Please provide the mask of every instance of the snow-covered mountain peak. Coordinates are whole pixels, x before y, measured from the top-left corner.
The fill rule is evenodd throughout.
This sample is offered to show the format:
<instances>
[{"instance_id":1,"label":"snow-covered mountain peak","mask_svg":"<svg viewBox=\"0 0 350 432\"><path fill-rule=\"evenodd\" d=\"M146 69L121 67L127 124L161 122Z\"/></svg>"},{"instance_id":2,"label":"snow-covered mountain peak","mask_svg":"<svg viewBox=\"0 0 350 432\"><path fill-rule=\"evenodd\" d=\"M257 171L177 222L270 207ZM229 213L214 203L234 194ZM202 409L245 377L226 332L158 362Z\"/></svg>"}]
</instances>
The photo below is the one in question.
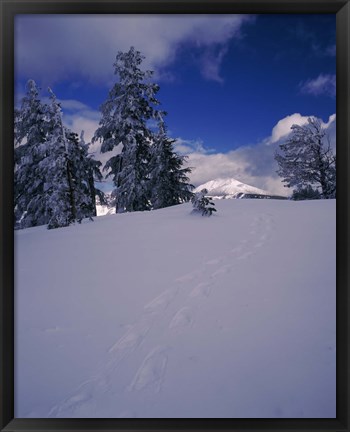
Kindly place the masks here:
<instances>
[{"instance_id":1,"label":"snow-covered mountain peak","mask_svg":"<svg viewBox=\"0 0 350 432\"><path fill-rule=\"evenodd\" d=\"M269 195L269 193L261 189L248 185L237 180L233 178L218 178L207 182L199 186L195 189L195 193L203 189L208 189L208 195L220 197L224 196L233 197L237 197L243 194L248 194Z\"/></svg>"}]
</instances>

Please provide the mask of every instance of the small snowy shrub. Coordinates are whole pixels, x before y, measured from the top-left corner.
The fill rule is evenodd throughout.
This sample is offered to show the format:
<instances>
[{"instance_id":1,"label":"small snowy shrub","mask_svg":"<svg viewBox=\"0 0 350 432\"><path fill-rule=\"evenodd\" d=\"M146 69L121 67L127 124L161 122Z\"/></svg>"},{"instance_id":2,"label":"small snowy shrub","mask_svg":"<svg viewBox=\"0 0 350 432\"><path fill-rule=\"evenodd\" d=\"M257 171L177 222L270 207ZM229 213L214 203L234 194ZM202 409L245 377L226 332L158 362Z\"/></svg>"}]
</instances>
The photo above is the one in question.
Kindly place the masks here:
<instances>
[{"instance_id":1,"label":"small snowy shrub","mask_svg":"<svg viewBox=\"0 0 350 432\"><path fill-rule=\"evenodd\" d=\"M210 197L204 196L208 193L207 189L203 189L199 192L195 193L191 199L192 205L193 203L193 208L192 213L200 213L204 216L211 216L213 212L216 212L215 205L212 201Z\"/></svg>"}]
</instances>

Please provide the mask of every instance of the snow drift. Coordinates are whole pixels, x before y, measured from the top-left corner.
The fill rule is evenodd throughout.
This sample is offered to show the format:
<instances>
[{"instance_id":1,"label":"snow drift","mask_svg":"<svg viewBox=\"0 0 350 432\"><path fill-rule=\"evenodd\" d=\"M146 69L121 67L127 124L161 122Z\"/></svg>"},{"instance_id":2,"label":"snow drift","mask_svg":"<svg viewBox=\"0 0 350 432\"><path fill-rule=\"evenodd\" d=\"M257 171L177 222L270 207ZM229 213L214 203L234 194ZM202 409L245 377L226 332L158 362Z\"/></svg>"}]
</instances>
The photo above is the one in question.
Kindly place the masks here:
<instances>
[{"instance_id":1,"label":"snow drift","mask_svg":"<svg viewBox=\"0 0 350 432\"><path fill-rule=\"evenodd\" d=\"M43 226L15 232L15 356L15 417L285 417L335 417L335 351L336 313L335 204L334 200L302 202L265 200L221 200L216 202L218 213L209 218L191 215L191 204L185 204L161 210L98 217L95 221L50 231Z\"/></svg>"}]
</instances>

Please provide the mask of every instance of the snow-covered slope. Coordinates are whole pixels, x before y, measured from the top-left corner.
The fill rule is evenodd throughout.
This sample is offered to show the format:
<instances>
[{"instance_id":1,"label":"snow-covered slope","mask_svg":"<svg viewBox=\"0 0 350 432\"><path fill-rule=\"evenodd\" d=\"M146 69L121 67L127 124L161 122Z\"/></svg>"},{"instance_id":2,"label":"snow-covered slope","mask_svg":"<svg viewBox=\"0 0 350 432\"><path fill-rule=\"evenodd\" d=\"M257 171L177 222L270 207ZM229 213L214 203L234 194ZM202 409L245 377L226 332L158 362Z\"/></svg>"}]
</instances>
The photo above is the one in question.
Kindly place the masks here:
<instances>
[{"instance_id":1,"label":"snow-covered slope","mask_svg":"<svg viewBox=\"0 0 350 432\"><path fill-rule=\"evenodd\" d=\"M199 186L195 190L195 192L199 191L203 189L208 189L208 195L218 197L234 198L241 194L248 194L269 195L269 193L263 190L243 183L233 178L220 178L213 180L209 181Z\"/></svg>"},{"instance_id":2,"label":"snow-covered slope","mask_svg":"<svg viewBox=\"0 0 350 432\"><path fill-rule=\"evenodd\" d=\"M15 417L321 417L335 417L336 326L335 253L335 201L220 200L216 202L218 212L210 218L192 215L190 203L156 211L105 216L84 224L48 231L44 226L15 232L15 355Z\"/></svg>"}]
</instances>

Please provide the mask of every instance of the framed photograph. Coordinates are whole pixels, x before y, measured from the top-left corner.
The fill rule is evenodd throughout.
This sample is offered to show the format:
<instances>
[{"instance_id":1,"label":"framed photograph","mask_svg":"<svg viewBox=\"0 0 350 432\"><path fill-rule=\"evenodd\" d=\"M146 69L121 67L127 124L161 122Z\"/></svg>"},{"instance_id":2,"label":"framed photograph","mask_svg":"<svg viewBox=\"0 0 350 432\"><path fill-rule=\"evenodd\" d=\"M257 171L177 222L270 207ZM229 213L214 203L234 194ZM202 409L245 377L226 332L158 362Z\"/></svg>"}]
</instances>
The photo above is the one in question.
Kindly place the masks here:
<instances>
[{"instance_id":1,"label":"framed photograph","mask_svg":"<svg viewBox=\"0 0 350 432\"><path fill-rule=\"evenodd\" d=\"M153 1L1 1L1 186L0 190L1 260L1 364L0 425L2 431L242 430L349 431L348 295L349 281L349 157L350 93L349 80L350 8L348 0L302 0Z\"/></svg>"}]
</instances>

